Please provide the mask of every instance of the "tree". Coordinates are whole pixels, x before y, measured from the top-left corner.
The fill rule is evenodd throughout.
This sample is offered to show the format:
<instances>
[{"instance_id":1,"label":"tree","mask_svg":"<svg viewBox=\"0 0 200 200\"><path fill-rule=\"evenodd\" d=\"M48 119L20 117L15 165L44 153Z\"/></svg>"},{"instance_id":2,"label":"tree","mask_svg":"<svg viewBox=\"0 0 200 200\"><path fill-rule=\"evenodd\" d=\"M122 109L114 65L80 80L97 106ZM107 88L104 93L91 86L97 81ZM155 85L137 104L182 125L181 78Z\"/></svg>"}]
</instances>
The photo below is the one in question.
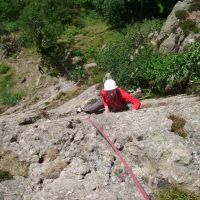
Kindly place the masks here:
<instances>
[{"instance_id":1,"label":"tree","mask_svg":"<svg viewBox=\"0 0 200 200\"><path fill-rule=\"evenodd\" d=\"M54 1L52 0L32 0L24 9L21 18L21 26L23 31L28 38L33 42L34 42L38 50L41 54L45 54L45 51L56 43L58 37L61 33L63 29L63 26L60 21L58 15L55 11L53 5L54 7Z\"/></svg>"}]
</instances>

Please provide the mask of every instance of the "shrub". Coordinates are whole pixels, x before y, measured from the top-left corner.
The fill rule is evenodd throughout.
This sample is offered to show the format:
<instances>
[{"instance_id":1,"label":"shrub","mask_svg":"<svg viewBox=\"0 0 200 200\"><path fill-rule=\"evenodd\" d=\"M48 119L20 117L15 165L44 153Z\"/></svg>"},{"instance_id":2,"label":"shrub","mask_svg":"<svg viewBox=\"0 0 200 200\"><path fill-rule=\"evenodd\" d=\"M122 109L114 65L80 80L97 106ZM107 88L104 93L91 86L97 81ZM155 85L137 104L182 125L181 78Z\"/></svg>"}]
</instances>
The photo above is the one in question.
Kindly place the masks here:
<instances>
[{"instance_id":1,"label":"shrub","mask_svg":"<svg viewBox=\"0 0 200 200\"><path fill-rule=\"evenodd\" d=\"M56 13L53 6L54 4L52 0L45 1L47 0L35 0L33 1L32 1L25 7L21 16L21 25L22 29L27 36L28 34L30 40L34 42L39 52L43 54L45 51L47 49L55 44L58 36L61 34L63 28L57 12Z\"/></svg>"},{"instance_id":2,"label":"shrub","mask_svg":"<svg viewBox=\"0 0 200 200\"><path fill-rule=\"evenodd\" d=\"M84 76L84 71L82 67L80 66L76 66L75 68L70 71L70 79L76 82L83 78Z\"/></svg>"},{"instance_id":3,"label":"shrub","mask_svg":"<svg viewBox=\"0 0 200 200\"><path fill-rule=\"evenodd\" d=\"M17 0L1 0L0 3L0 11L1 9L0 16L0 21L10 21L17 20L20 15L21 11L25 5L25 1Z\"/></svg>"},{"instance_id":4,"label":"shrub","mask_svg":"<svg viewBox=\"0 0 200 200\"><path fill-rule=\"evenodd\" d=\"M155 92L159 94L165 95L171 93L180 93L185 92L191 80L200 78L200 42L198 42L194 45L185 53L180 54L176 53L165 55L160 54L147 45L142 48L137 49L137 54L131 46L129 42L123 37L117 43L113 43L106 46L101 52L98 57L97 61L100 66L104 68L107 72L111 72L112 76L117 81L119 85L128 89L132 89L139 86L143 88L150 89Z\"/></svg>"}]
</instances>

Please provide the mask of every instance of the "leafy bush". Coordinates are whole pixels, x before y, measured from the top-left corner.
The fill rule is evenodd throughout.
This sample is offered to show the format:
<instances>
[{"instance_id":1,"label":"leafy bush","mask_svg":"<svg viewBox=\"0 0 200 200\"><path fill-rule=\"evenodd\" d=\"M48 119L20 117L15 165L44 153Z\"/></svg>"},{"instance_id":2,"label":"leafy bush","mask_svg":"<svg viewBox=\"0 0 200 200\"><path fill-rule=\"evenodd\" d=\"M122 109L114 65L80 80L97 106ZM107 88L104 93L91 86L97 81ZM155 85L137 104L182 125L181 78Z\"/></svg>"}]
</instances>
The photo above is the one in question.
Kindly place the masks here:
<instances>
[{"instance_id":1,"label":"leafy bush","mask_svg":"<svg viewBox=\"0 0 200 200\"><path fill-rule=\"evenodd\" d=\"M172 54L164 55L160 54L147 45L144 46L144 48L138 48L137 51L131 47L130 43L125 37L121 37L121 39L117 43L113 43L106 46L101 52L98 57L98 64L102 67L108 72L111 72L112 76L117 81L119 85L128 89L132 89L139 86L143 88L150 89L155 92L160 94L165 95L169 93L176 93L185 92L188 86L190 81L196 78L200 78L200 42L197 42L194 46L190 47L186 53L178 54Z\"/></svg>"},{"instance_id":2,"label":"leafy bush","mask_svg":"<svg viewBox=\"0 0 200 200\"><path fill-rule=\"evenodd\" d=\"M58 37L61 33L63 29L62 30L63 27L60 20L59 19L58 14L54 9L54 4L52 0L34 0L29 3L24 9L21 18L21 23L22 29L29 39L34 42L39 52L43 54L45 53L46 49L54 45L55 44Z\"/></svg>"},{"instance_id":3,"label":"leafy bush","mask_svg":"<svg viewBox=\"0 0 200 200\"><path fill-rule=\"evenodd\" d=\"M195 194L184 188L176 185L173 185L169 186L160 190L155 196L155 200L198 200L198 198Z\"/></svg>"},{"instance_id":4,"label":"leafy bush","mask_svg":"<svg viewBox=\"0 0 200 200\"><path fill-rule=\"evenodd\" d=\"M24 32L25 36L30 43L34 43L38 51L41 55L42 59L41 66L49 68L58 68L59 71L66 72L65 68L68 66L65 61L65 56L66 45L59 43L58 39L64 31L64 25L74 23L78 23L76 16L80 15L79 14L80 8L81 3L74 0L63 0L59 1L49 0L33 0L25 7L21 16L21 27ZM68 33L73 35L75 30L72 31L68 31ZM79 23L80 26L80 20Z\"/></svg>"},{"instance_id":5,"label":"leafy bush","mask_svg":"<svg viewBox=\"0 0 200 200\"><path fill-rule=\"evenodd\" d=\"M84 71L82 67L80 66L76 66L75 68L70 71L70 79L77 82L77 81L81 80L84 76Z\"/></svg>"},{"instance_id":6,"label":"leafy bush","mask_svg":"<svg viewBox=\"0 0 200 200\"><path fill-rule=\"evenodd\" d=\"M25 1L17 0L1 0L0 3L0 21L13 21L17 20L20 15L21 11L25 5L26 4Z\"/></svg>"}]
</instances>

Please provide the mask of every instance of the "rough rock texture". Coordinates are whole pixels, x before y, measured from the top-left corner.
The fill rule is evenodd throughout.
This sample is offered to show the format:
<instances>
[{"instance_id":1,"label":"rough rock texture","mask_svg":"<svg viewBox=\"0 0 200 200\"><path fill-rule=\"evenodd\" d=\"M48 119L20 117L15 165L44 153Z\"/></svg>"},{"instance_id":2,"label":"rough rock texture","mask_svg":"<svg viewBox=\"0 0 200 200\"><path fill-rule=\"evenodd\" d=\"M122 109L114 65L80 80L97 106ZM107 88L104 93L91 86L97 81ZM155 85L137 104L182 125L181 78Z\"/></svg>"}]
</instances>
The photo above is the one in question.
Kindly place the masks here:
<instances>
[{"instance_id":1,"label":"rough rock texture","mask_svg":"<svg viewBox=\"0 0 200 200\"><path fill-rule=\"evenodd\" d=\"M181 23L186 20L191 20L196 23L197 27L200 27L200 12L199 8L200 6L200 2L197 0L185 0L183 1L178 1L178 2L173 9L171 13L168 17L161 30L161 31L155 41L157 47L161 53L178 52L182 52L186 50L188 46L188 45L192 43L200 38L200 34L195 32L191 30L187 35L181 27L180 24ZM187 13L187 19L182 20L177 18L176 13L178 11L182 11Z\"/></svg>"},{"instance_id":2,"label":"rough rock texture","mask_svg":"<svg viewBox=\"0 0 200 200\"><path fill-rule=\"evenodd\" d=\"M76 114L75 110L77 106L86 103L99 93L93 86L77 97L57 108L48 112L48 115L42 115L36 110L26 109L22 112L0 115L0 151L9 150L17 155L19 160L28 163L28 173L27 177L15 176L13 180L7 180L0 183L0 199L9 200L45 200L49 199L56 200L68 200L83 199L92 200L96 199L103 200L125 200L138 200L143 199L140 193L129 177L110 146L104 139L88 122L87 119L90 115L84 113ZM181 183L193 191L200 195L200 106L200 98L196 96L179 95L174 97L148 100L143 101L143 108L137 111L129 111L118 113L99 114L99 115L92 114L91 117L97 121L124 156L148 194L151 195L159 188L170 183ZM177 134L171 131L173 121L168 118L172 115L184 118L186 122L184 127L188 134L187 138L184 139ZM64 116L68 112L72 114ZM0 167L1 163L2 156L0 157Z\"/></svg>"}]
</instances>

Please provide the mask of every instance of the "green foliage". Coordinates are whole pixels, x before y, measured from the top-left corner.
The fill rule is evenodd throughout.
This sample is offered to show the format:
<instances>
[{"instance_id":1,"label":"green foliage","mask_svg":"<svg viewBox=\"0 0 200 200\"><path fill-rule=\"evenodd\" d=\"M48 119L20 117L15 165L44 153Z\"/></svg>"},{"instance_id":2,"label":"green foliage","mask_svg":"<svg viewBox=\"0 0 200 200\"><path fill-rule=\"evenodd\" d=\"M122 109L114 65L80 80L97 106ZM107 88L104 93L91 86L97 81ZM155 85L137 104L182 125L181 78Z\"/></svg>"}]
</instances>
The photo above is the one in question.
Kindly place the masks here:
<instances>
[{"instance_id":1,"label":"green foliage","mask_svg":"<svg viewBox=\"0 0 200 200\"><path fill-rule=\"evenodd\" d=\"M130 1L124 0L94 0L94 3L96 7L96 9L109 23L115 26L122 26L126 23L129 23L134 21L146 19L146 18L150 19L154 17L158 17L167 16L171 10L174 5L176 4L177 0L168 0L167 2L164 0L128 0Z\"/></svg>"},{"instance_id":2,"label":"green foliage","mask_svg":"<svg viewBox=\"0 0 200 200\"><path fill-rule=\"evenodd\" d=\"M103 67L106 71L111 72L112 76L117 80L118 84L124 87L132 89L132 88L140 86L146 87L147 84L144 75L145 70L144 67L148 68L148 61L151 57L155 57L155 53L151 49L147 48L141 49L137 49L139 52L139 56L136 52L136 47L143 45L146 45L147 41L147 36L152 32L159 30L161 22L155 20L151 22L149 21L144 21L143 25L139 23L133 25L133 27L129 26L127 29L127 35L125 36L122 35L118 37L116 42L113 42L107 45L100 53L97 60L98 64Z\"/></svg>"},{"instance_id":3,"label":"green foliage","mask_svg":"<svg viewBox=\"0 0 200 200\"><path fill-rule=\"evenodd\" d=\"M10 70L10 66L9 66L5 64L0 64L0 74L5 74Z\"/></svg>"},{"instance_id":4,"label":"green foliage","mask_svg":"<svg viewBox=\"0 0 200 200\"><path fill-rule=\"evenodd\" d=\"M50 69L48 73L49 76L54 77L58 77L59 75L59 73L57 69Z\"/></svg>"},{"instance_id":5,"label":"green foliage","mask_svg":"<svg viewBox=\"0 0 200 200\"><path fill-rule=\"evenodd\" d=\"M77 20L77 17L79 14L81 3L75 0L63 0L59 1L49 0L33 0L25 7L21 16L21 27L24 32L26 38L30 43L34 43L38 51L41 55L41 66L49 68L56 68L60 71L62 71L62 74L66 72L66 67L70 63L66 63L67 58L65 60L67 46L63 43L61 44L59 40L61 35L64 31L64 27L66 24L77 23L81 26L81 19ZM65 31L67 38L71 38L76 34L77 29ZM68 45L74 42L70 39L68 39Z\"/></svg>"},{"instance_id":6,"label":"green foliage","mask_svg":"<svg viewBox=\"0 0 200 200\"><path fill-rule=\"evenodd\" d=\"M57 42L57 43L46 49L45 50L42 55L41 58L41 65L49 70L52 75L54 74L55 75L58 73L60 73L60 75L63 75L67 73L68 69L70 69L71 65L67 58L66 60L67 53L65 52L68 47L64 42Z\"/></svg>"},{"instance_id":7,"label":"green foliage","mask_svg":"<svg viewBox=\"0 0 200 200\"><path fill-rule=\"evenodd\" d=\"M183 20L187 19L188 16L189 18L189 15L187 11L183 10L177 10L176 12L175 10L175 15L178 19Z\"/></svg>"},{"instance_id":8,"label":"green foliage","mask_svg":"<svg viewBox=\"0 0 200 200\"><path fill-rule=\"evenodd\" d=\"M123 18L126 11L125 5L125 1L121 0L96 0L95 2L97 9L101 13L102 13L104 18L110 23L114 25L117 24L121 25L123 22Z\"/></svg>"},{"instance_id":9,"label":"green foliage","mask_svg":"<svg viewBox=\"0 0 200 200\"><path fill-rule=\"evenodd\" d=\"M13 105L17 104L22 97L22 95L18 93L14 93L11 91L4 91L0 93L0 104L13 106Z\"/></svg>"},{"instance_id":10,"label":"green foliage","mask_svg":"<svg viewBox=\"0 0 200 200\"><path fill-rule=\"evenodd\" d=\"M76 66L75 68L70 71L70 79L77 82L78 81L82 79L83 77L84 79L84 71L82 67L80 66Z\"/></svg>"},{"instance_id":11,"label":"green foliage","mask_svg":"<svg viewBox=\"0 0 200 200\"><path fill-rule=\"evenodd\" d=\"M184 188L176 185L173 185L169 186L160 190L155 196L155 200L198 200L198 198L195 194Z\"/></svg>"},{"instance_id":12,"label":"green foliage","mask_svg":"<svg viewBox=\"0 0 200 200\"><path fill-rule=\"evenodd\" d=\"M55 12L54 4L52 0L32 0L24 9L21 18L21 26L23 30L31 41L33 41L41 54L45 54L45 51L56 43L58 37L61 33L63 29L63 27L59 19L58 14L59 13Z\"/></svg>"},{"instance_id":13,"label":"green foliage","mask_svg":"<svg viewBox=\"0 0 200 200\"><path fill-rule=\"evenodd\" d=\"M1 0L0 3L0 21L13 21L17 20L20 15L21 11L25 5L25 1L19 0Z\"/></svg>"},{"instance_id":14,"label":"green foliage","mask_svg":"<svg viewBox=\"0 0 200 200\"><path fill-rule=\"evenodd\" d=\"M132 84L131 78L133 74L132 75L132 70L130 66L131 59L130 58L132 50L131 46L122 38L118 41L118 42L110 44L109 44L104 48L99 56L97 61L99 65L100 66L104 68L107 71L111 72L112 76L116 79L119 85L127 86Z\"/></svg>"},{"instance_id":15,"label":"green foliage","mask_svg":"<svg viewBox=\"0 0 200 200\"><path fill-rule=\"evenodd\" d=\"M0 34L5 35L12 32L18 31L19 29L17 21L12 21L8 22L5 22L1 24L0 30Z\"/></svg>"},{"instance_id":16,"label":"green foliage","mask_svg":"<svg viewBox=\"0 0 200 200\"><path fill-rule=\"evenodd\" d=\"M81 6L82 7L88 9L93 9L94 7L94 0L77 0L77 4L78 2Z\"/></svg>"},{"instance_id":17,"label":"green foliage","mask_svg":"<svg viewBox=\"0 0 200 200\"><path fill-rule=\"evenodd\" d=\"M146 41L141 39L137 40L137 39L131 44L129 40L126 39L130 37L121 37L116 43L112 43L106 46L100 53L98 57L98 64L102 67L108 72L111 72L112 76L117 81L120 86L130 89L132 89L139 86L145 89L150 89L154 92L160 94L165 95L169 93L176 93L185 92L191 80L200 78L200 42L198 42L194 45L185 53L180 54L176 53L164 55L160 54L151 48L149 46ZM144 42L144 46L139 46L140 42L139 41ZM133 49L132 46L137 47L137 50Z\"/></svg>"},{"instance_id":18,"label":"green foliage","mask_svg":"<svg viewBox=\"0 0 200 200\"><path fill-rule=\"evenodd\" d=\"M85 25L84 27L78 27L74 28L74 26L69 26L66 31L69 36L67 40L68 43L70 37L70 44L74 46L72 47L73 51L73 56L81 56L83 62L94 62L97 53L106 43L114 40L118 37L119 33L113 30L110 30L108 25L104 22L102 20L94 11L89 11L82 13L82 20Z\"/></svg>"}]
</instances>

